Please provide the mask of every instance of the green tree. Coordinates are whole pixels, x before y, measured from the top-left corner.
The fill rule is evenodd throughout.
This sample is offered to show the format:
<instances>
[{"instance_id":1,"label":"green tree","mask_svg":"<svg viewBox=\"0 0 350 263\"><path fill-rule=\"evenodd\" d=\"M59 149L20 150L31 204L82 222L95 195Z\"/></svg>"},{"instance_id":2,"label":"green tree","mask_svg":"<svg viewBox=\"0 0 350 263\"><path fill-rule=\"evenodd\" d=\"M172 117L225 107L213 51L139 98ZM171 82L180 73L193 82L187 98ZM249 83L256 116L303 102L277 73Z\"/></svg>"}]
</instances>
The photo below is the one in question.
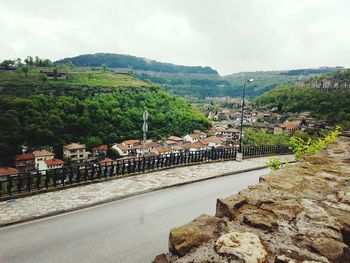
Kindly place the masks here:
<instances>
[{"instance_id":1,"label":"green tree","mask_svg":"<svg viewBox=\"0 0 350 263\"><path fill-rule=\"evenodd\" d=\"M107 71L107 67L108 68L106 64L101 64L101 68L103 71Z\"/></svg>"},{"instance_id":2,"label":"green tree","mask_svg":"<svg viewBox=\"0 0 350 263\"><path fill-rule=\"evenodd\" d=\"M22 70L26 78L28 75L29 70L28 66L24 66L23 68L22 66Z\"/></svg>"},{"instance_id":3,"label":"green tree","mask_svg":"<svg viewBox=\"0 0 350 263\"><path fill-rule=\"evenodd\" d=\"M8 69L14 66L15 66L15 61L13 60L5 60L1 62L0 66L5 68Z\"/></svg>"},{"instance_id":4,"label":"green tree","mask_svg":"<svg viewBox=\"0 0 350 263\"><path fill-rule=\"evenodd\" d=\"M56 68L53 69L54 79L57 80L58 76L58 69Z\"/></svg>"}]
</instances>

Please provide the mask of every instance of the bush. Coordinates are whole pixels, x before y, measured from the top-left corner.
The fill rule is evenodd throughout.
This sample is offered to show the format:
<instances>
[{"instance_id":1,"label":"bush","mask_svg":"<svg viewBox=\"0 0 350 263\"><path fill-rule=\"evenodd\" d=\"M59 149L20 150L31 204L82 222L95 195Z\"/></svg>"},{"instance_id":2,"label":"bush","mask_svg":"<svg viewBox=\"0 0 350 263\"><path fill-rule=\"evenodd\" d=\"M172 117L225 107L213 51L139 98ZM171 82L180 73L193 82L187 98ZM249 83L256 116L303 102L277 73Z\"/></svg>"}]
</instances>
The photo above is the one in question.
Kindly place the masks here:
<instances>
[{"instance_id":1,"label":"bush","mask_svg":"<svg viewBox=\"0 0 350 263\"><path fill-rule=\"evenodd\" d=\"M306 155L310 155L314 154L318 152L324 148L330 143L334 141L340 133L341 129L340 126L337 126L334 131L329 132L324 138L318 138L314 140L313 141L310 137L306 140L301 139L303 138L293 136L290 140L290 144L292 145L293 151L294 156L298 159L303 156Z\"/></svg>"},{"instance_id":2,"label":"bush","mask_svg":"<svg viewBox=\"0 0 350 263\"><path fill-rule=\"evenodd\" d=\"M283 164L279 159L275 158L271 158L267 161L266 165L268 165L266 166L273 170L277 170L281 168L283 165Z\"/></svg>"}]
</instances>

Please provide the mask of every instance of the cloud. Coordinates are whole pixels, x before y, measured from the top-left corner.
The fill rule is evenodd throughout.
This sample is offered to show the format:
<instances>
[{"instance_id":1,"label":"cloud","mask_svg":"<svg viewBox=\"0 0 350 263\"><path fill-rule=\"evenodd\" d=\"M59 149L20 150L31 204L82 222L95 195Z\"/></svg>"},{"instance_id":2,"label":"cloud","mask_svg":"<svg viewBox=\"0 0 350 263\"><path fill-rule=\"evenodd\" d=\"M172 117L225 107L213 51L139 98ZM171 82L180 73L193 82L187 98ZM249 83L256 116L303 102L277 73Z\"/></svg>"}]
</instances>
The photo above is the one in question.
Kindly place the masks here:
<instances>
[{"instance_id":1,"label":"cloud","mask_svg":"<svg viewBox=\"0 0 350 263\"><path fill-rule=\"evenodd\" d=\"M187 65L208 65L218 70L222 74L252 70L264 70L343 65L349 67L350 36L347 32L350 25L350 2L346 0L283 0L222 0L218 1L204 0L147 0L98 0L62 0L57 4L44 0L19 1L19 0L0 2L0 33L1 37L0 48L0 59L22 57L33 55L55 59L86 53L105 52L129 54L165 62Z\"/></svg>"}]
</instances>

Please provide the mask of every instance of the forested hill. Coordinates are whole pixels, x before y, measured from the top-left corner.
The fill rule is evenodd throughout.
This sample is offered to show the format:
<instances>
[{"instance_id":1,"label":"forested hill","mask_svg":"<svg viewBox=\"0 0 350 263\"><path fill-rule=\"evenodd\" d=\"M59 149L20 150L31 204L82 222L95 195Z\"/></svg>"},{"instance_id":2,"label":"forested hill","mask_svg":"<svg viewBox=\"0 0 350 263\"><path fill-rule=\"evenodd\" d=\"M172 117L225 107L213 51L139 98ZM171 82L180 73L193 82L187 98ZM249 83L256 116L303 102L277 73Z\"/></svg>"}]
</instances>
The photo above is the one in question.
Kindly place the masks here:
<instances>
[{"instance_id":1,"label":"forested hill","mask_svg":"<svg viewBox=\"0 0 350 263\"><path fill-rule=\"evenodd\" d=\"M21 153L21 146L26 146L30 150L44 146L52 146L58 158L62 156L62 146L69 143L76 142L85 143L88 148L102 144L111 144L128 139L142 139L142 113L146 108L150 114L148 136L152 138L165 138L170 135L181 136L195 129L205 130L210 124L209 120L183 100L164 91L152 83L146 83L127 75L121 75L105 70L97 69L93 70L67 67L58 68L58 73L64 72L68 75L68 79L47 79L41 70L54 72L55 68L39 68L31 65L28 72L24 73L20 71L0 71L0 165L12 166L15 155Z\"/></svg>"},{"instance_id":2,"label":"forested hill","mask_svg":"<svg viewBox=\"0 0 350 263\"><path fill-rule=\"evenodd\" d=\"M98 53L94 54L89 54L81 55L74 57L67 58L54 62L57 64L65 64L71 62L76 66L93 67L99 67L104 64L110 68L125 68L133 70L151 71L160 72L176 73L201 74L213 74L217 76L218 72L210 67L194 66L187 66L177 65L169 63L164 63L144 58L128 55L105 53Z\"/></svg>"},{"instance_id":3,"label":"forested hill","mask_svg":"<svg viewBox=\"0 0 350 263\"><path fill-rule=\"evenodd\" d=\"M262 95L255 99L255 103L258 107L267 108L278 107L279 111L284 112L294 112L311 111L314 116L315 117L320 120L324 120L332 124L339 124L339 123L348 125L350 122L350 89L339 89L333 92L323 92L315 88L307 87L298 87L290 85L282 85Z\"/></svg>"}]
</instances>

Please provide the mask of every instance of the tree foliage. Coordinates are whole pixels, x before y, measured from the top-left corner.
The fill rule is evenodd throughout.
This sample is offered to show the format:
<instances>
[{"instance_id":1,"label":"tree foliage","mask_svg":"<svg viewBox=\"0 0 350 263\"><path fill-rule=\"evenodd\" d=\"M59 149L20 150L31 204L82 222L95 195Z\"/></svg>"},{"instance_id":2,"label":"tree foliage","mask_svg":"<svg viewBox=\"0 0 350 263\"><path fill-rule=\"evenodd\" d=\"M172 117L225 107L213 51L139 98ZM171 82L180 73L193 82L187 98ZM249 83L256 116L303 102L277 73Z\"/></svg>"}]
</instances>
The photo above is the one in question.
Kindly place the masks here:
<instances>
[{"instance_id":1,"label":"tree foliage","mask_svg":"<svg viewBox=\"0 0 350 263\"><path fill-rule=\"evenodd\" d=\"M25 145L31 148L46 145L50 145L54 147L56 154L61 157L61 150L63 145L73 142L85 143L91 147L101 143L109 144L132 138L141 138L142 114L145 108L150 113L148 137L158 138L162 136L176 135L180 136L194 129L204 129L211 124L203 115L193 109L183 100L175 97L157 88L131 88L117 92L85 97L38 95L34 95L26 98L4 95L0 97L0 163L9 164L13 161L14 155L20 153L20 146Z\"/></svg>"},{"instance_id":2,"label":"tree foliage","mask_svg":"<svg viewBox=\"0 0 350 263\"><path fill-rule=\"evenodd\" d=\"M346 121L350 121L350 89L340 89L330 93L323 92L317 89L307 87L303 88L287 85L283 85L255 99L255 104L260 107L267 108L278 107L279 111L284 112L294 112L311 111L316 118L321 120L325 120L332 124L340 123Z\"/></svg>"}]
</instances>

